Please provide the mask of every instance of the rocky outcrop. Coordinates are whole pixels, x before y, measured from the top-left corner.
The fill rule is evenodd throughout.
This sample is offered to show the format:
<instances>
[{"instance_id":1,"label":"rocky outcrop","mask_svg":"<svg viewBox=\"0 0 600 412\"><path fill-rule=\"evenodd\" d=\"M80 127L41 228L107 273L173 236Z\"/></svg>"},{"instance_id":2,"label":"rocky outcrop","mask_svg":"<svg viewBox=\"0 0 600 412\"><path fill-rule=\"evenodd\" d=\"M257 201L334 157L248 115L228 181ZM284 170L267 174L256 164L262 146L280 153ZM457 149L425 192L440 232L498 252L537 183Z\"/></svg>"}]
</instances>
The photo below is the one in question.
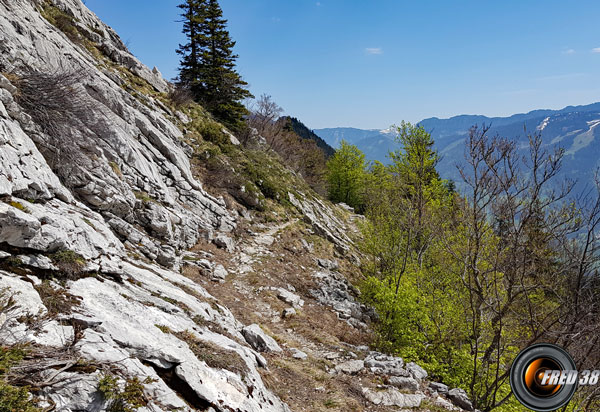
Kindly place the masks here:
<instances>
[{"instance_id":1,"label":"rocky outcrop","mask_svg":"<svg viewBox=\"0 0 600 412\"><path fill-rule=\"evenodd\" d=\"M254 348L259 351L264 352L281 352L282 350L275 340L269 336L256 324L252 324L242 329L242 333L247 342Z\"/></svg>"},{"instance_id":2,"label":"rocky outcrop","mask_svg":"<svg viewBox=\"0 0 600 412\"><path fill-rule=\"evenodd\" d=\"M222 199L212 198L192 176L189 159L190 151L171 111L154 97L134 97L121 68L144 80L158 92L167 92L169 87L157 70L151 71L130 54L115 33L77 0L56 0L51 3L75 24L79 40L75 41L45 19L38 10L48 6L43 1L0 1L0 204L0 266L0 289L15 297L16 306L0 318L0 338L4 344L32 341L67 357L65 368L43 370L27 378L61 384L43 384L43 390L35 394L58 411L105 410L107 403L98 391L98 379L108 370L122 378L149 378L143 389L149 402L146 411L205 409L251 411L287 411L287 407L265 388L258 370L266 365L265 359L247 345L242 334L243 326L201 287L170 268L178 268L182 252L202 239L225 239L236 223ZM20 78L33 73L61 73L75 69L81 81L70 86L87 113L85 123L79 120L59 138L73 163L56 165L48 157L48 146L57 140L20 105L19 94ZM79 358L95 367L86 371L72 368ZM214 277L223 279L227 271L221 266L215 266ZM60 284L47 280L53 277L63 279ZM59 312L47 305L63 305ZM61 173L67 165L69 173Z\"/></svg>"},{"instance_id":3,"label":"rocky outcrop","mask_svg":"<svg viewBox=\"0 0 600 412\"><path fill-rule=\"evenodd\" d=\"M345 320L354 327L366 328L368 323L376 319L376 315L373 309L356 301L355 297L358 293L354 289L343 276L336 272L324 271L318 271L312 275L319 287L310 291L311 293L321 304L329 306L336 312L339 318Z\"/></svg>"},{"instance_id":4,"label":"rocky outcrop","mask_svg":"<svg viewBox=\"0 0 600 412\"><path fill-rule=\"evenodd\" d=\"M316 233L326 238L334 244L340 253L347 253L353 243L346 233L348 229L344 223L337 217L332 209L321 200L317 199L312 199L300 193L298 197L290 192L288 195L290 202L301 212L304 217L305 221L311 225Z\"/></svg>"},{"instance_id":5,"label":"rocky outcrop","mask_svg":"<svg viewBox=\"0 0 600 412\"><path fill-rule=\"evenodd\" d=\"M181 130L170 120L174 114L156 98L146 96L140 101L127 91L126 81L115 68L122 67L145 80L159 92L167 91L168 86L158 73L148 69L129 53L114 32L104 24L78 0L56 0L53 5L72 17L82 42L73 42L35 10L45 5L26 0L12 2L0 2L0 67L3 73L12 73L18 84L19 76L31 72L59 73L69 70L76 70L80 80L73 90L90 121L67 129L60 138L72 161L66 174L62 174L62 184L41 154L50 143L43 124L37 124L18 106L17 89L5 76L0 76L0 195L10 195L40 202L55 201L50 210L68 216L76 198L89 209L99 213L105 222L100 229L109 228L128 249L132 249L166 266L176 266L179 250L191 247L201 238L213 238L220 231L230 231L235 225L234 219L226 209L223 200L212 198L192 176L189 160L190 148L183 142ZM104 53L101 63L88 49L96 47ZM31 210L49 208L45 205Z\"/></svg>"}]
</instances>

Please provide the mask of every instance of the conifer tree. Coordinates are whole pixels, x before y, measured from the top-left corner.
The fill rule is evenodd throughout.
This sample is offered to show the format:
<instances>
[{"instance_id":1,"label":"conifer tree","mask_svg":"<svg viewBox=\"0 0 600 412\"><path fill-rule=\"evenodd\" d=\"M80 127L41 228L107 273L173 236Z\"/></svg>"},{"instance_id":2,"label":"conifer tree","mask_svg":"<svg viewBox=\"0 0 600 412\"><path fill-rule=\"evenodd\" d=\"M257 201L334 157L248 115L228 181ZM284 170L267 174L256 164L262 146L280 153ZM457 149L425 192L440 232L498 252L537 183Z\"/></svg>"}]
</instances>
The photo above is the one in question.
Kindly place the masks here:
<instances>
[{"instance_id":1,"label":"conifer tree","mask_svg":"<svg viewBox=\"0 0 600 412\"><path fill-rule=\"evenodd\" d=\"M188 42L178 48L177 53L181 55L178 83L190 89L196 101L202 104L218 119L234 130L239 130L243 124L242 118L247 112L241 101L245 98L253 96L246 88L247 84L235 70L235 60L239 57L232 52L235 42L231 39L226 27L227 22L217 0L186 0L177 7L182 8L183 26L183 32L186 36Z\"/></svg>"}]
</instances>

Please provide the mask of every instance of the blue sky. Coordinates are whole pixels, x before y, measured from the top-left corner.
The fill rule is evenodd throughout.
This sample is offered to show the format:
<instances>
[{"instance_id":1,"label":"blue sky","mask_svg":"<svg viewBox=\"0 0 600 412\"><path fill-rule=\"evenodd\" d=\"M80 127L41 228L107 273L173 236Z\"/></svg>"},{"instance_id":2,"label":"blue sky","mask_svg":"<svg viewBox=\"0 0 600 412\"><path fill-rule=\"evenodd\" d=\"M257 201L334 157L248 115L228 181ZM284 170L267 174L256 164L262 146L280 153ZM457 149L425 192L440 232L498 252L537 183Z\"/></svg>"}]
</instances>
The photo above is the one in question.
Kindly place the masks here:
<instances>
[{"instance_id":1,"label":"blue sky","mask_svg":"<svg viewBox=\"0 0 600 412\"><path fill-rule=\"evenodd\" d=\"M562 0L446 1L352 0L220 0L233 39L237 41L238 69L256 96L267 92L291 115L298 117L311 128L346 126L364 128L385 128L402 120L415 122L428 117L448 117L461 114L477 114L501 116L543 108L557 108L600 101L600 32L597 28L600 15L600 2L596 0L569 2ZM116 30L138 58L150 67L157 66L168 80L176 75L178 60L175 50L183 39L175 0L86 0L87 6Z\"/></svg>"}]
</instances>

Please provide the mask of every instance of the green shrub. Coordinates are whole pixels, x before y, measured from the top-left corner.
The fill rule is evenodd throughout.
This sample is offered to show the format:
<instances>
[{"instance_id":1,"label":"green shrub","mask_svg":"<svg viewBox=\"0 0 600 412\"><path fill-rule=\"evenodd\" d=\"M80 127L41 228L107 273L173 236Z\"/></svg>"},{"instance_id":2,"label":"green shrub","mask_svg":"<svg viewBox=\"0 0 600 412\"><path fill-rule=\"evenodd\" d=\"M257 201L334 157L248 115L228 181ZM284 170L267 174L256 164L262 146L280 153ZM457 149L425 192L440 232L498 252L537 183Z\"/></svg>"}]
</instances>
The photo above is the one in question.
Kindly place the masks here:
<instances>
[{"instance_id":1,"label":"green shrub","mask_svg":"<svg viewBox=\"0 0 600 412\"><path fill-rule=\"evenodd\" d=\"M227 135L222 131L222 126L215 122L207 121L200 124L197 129L200 134L204 140L214 143L222 147L229 144L229 139Z\"/></svg>"},{"instance_id":2,"label":"green shrub","mask_svg":"<svg viewBox=\"0 0 600 412\"><path fill-rule=\"evenodd\" d=\"M41 410L36 407L30 399L30 394L26 388L13 386L8 384L2 380L0 380L0 412L38 412Z\"/></svg>"},{"instance_id":3,"label":"green shrub","mask_svg":"<svg viewBox=\"0 0 600 412\"><path fill-rule=\"evenodd\" d=\"M13 386L6 382L5 377L10 370L21 362L26 353L22 347L16 346L10 347L0 347L0 412L40 412L30 399L30 394L27 387L19 387Z\"/></svg>"},{"instance_id":4,"label":"green shrub","mask_svg":"<svg viewBox=\"0 0 600 412\"><path fill-rule=\"evenodd\" d=\"M119 379L117 376L106 374L99 381L97 389L108 403L107 408L107 412L133 412L147 405L148 401L144 394L144 385L154 382L153 378L147 377L143 382L137 377L125 379L125 384L123 388L119 385Z\"/></svg>"},{"instance_id":5,"label":"green shrub","mask_svg":"<svg viewBox=\"0 0 600 412\"><path fill-rule=\"evenodd\" d=\"M282 186L286 183L282 181L277 181L277 177L273 175L273 170L267 170L267 166L265 164L257 163L250 163L246 165L245 172L246 176L257 186L265 197L276 200L285 198L286 189Z\"/></svg>"}]
</instances>

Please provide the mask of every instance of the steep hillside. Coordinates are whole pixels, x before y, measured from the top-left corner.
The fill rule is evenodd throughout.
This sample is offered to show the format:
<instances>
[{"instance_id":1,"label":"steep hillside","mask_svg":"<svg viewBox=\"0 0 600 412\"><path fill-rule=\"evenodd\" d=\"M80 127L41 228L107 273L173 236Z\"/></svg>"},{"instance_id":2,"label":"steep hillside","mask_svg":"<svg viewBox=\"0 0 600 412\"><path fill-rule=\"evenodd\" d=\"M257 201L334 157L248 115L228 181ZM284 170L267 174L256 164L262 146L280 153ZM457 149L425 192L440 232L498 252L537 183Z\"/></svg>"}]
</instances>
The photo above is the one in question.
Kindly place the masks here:
<instances>
[{"instance_id":1,"label":"steep hillside","mask_svg":"<svg viewBox=\"0 0 600 412\"><path fill-rule=\"evenodd\" d=\"M256 135L245 147L197 104L182 102L156 69L150 71L129 52L115 32L99 20L80 0L0 0L0 394L5 410L108 411L236 411L395 410L399 407L428 411L473 409L462 390L427 381L427 372L415 364L370 350L370 324L377 319L372 310L360 303L351 282L360 280L357 224L361 217L323 200Z\"/></svg>"},{"instance_id":2,"label":"steep hillside","mask_svg":"<svg viewBox=\"0 0 600 412\"><path fill-rule=\"evenodd\" d=\"M311 140L315 142L320 149L324 152L327 157L334 155L335 150L320 137L307 127L302 122L295 118L287 116L288 117L284 117L284 121L287 121L291 130L304 139Z\"/></svg>"}]
</instances>

